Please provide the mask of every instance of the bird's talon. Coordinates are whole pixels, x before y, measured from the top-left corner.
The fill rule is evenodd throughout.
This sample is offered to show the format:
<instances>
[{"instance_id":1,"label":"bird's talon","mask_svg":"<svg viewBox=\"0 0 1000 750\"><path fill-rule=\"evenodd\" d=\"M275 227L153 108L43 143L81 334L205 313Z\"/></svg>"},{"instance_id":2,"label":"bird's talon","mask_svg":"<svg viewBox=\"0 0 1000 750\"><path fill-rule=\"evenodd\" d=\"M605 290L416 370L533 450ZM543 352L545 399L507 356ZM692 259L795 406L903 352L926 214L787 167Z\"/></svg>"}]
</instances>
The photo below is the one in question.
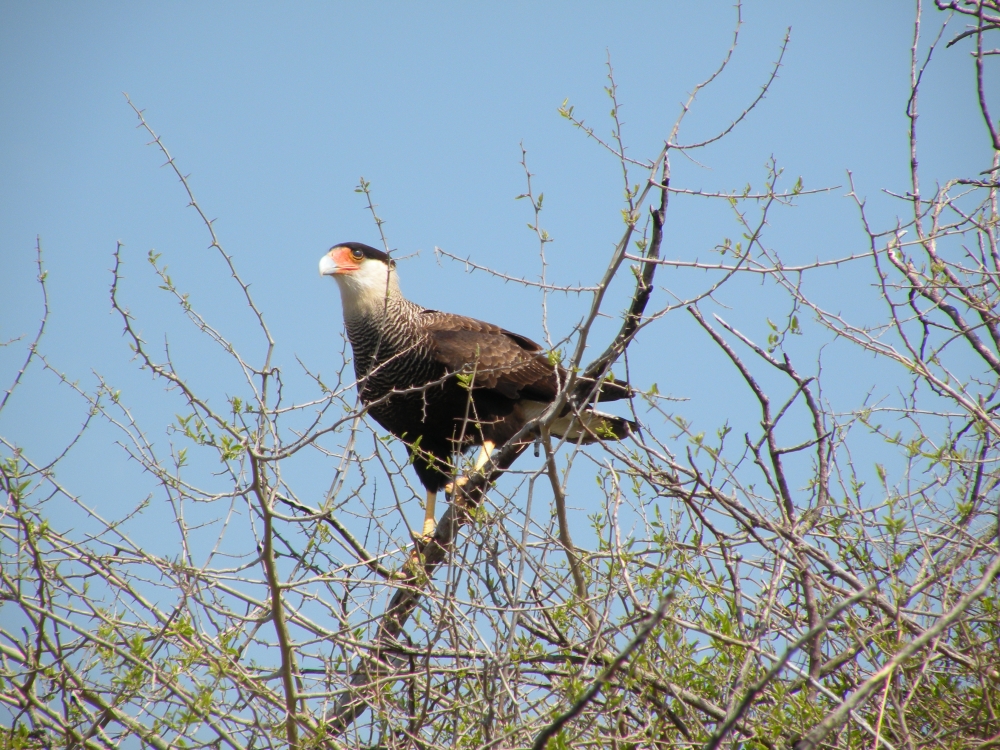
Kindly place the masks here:
<instances>
[{"instance_id":1,"label":"bird's talon","mask_svg":"<svg viewBox=\"0 0 1000 750\"><path fill-rule=\"evenodd\" d=\"M410 533L411 539L417 551L421 551L434 540L434 532L427 533L425 529L421 534L411 528Z\"/></svg>"},{"instance_id":2,"label":"bird's talon","mask_svg":"<svg viewBox=\"0 0 1000 750\"><path fill-rule=\"evenodd\" d=\"M456 482L450 482L444 486L444 491L449 495L453 494L456 486L461 487L465 486L469 481L468 477L462 476L457 478Z\"/></svg>"}]
</instances>

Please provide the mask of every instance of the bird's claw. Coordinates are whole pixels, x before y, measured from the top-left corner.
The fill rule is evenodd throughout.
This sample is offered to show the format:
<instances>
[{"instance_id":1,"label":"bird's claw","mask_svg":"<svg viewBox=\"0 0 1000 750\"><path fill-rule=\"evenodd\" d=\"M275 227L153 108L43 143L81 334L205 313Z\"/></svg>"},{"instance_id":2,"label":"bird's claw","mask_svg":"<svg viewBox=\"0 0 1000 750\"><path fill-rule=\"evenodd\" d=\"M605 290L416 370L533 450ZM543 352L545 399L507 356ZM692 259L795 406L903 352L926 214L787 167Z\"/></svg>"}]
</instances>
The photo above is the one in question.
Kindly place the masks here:
<instances>
[{"instance_id":1,"label":"bird's claw","mask_svg":"<svg viewBox=\"0 0 1000 750\"><path fill-rule=\"evenodd\" d=\"M436 530L436 523L434 519L426 519L424 523L422 535L425 538L429 539L434 537Z\"/></svg>"},{"instance_id":2,"label":"bird's claw","mask_svg":"<svg viewBox=\"0 0 1000 750\"><path fill-rule=\"evenodd\" d=\"M421 533L411 529L410 534L412 540L418 549L422 549L434 540L436 531L436 522L432 519L426 519Z\"/></svg>"},{"instance_id":3,"label":"bird's claw","mask_svg":"<svg viewBox=\"0 0 1000 750\"><path fill-rule=\"evenodd\" d=\"M450 482L443 487L446 494L450 495L454 494L455 488L464 486L469 482L469 478L465 476L459 476L455 482Z\"/></svg>"}]
</instances>

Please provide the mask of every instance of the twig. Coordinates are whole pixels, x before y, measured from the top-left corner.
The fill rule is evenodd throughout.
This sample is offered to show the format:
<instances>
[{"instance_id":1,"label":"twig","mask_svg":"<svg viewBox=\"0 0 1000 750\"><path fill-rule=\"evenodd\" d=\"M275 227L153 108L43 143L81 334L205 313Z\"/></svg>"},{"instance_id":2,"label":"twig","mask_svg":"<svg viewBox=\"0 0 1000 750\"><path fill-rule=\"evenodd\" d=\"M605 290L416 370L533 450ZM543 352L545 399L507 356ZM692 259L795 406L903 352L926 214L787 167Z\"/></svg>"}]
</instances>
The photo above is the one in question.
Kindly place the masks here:
<instances>
[{"instance_id":1,"label":"twig","mask_svg":"<svg viewBox=\"0 0 1000 750\"><path fill-rule=\"evenodd\" d=\"M578 556L570 534L566 508L566 498L556 469L550 434L547 429L543 428L541 441L545 452L546 473L550 481L556 506L560 542L564 548L580 605L583 609L594 639L598 638L600 631L598 620L590 604L586 581L582 573Z\"/></svg>"},{"instance_id":2,"label":"twig","mask_svg":"<svg viewBox=\"0 0 1000 750\"><path fill-rule=\"evenodd\" d=\"M569 721L576 717L597 695L602 688L618 669L622 667L634 651L641 647L652 631L663 619L672 596L665 596L653 614L644 622L635 636L625 647L612 662L579 698L568 711L562 714L538 734L532 746L532 750L545 750L549 740Z\"/></svg>"},{"instance_id":3,"label":"twig","mask_svg":"<svg viewBox=\"0 0 1000 750\"><path fill-rule=\"evenodd\" d=\"M49 315L49 304L46 280L48 275L44 269L42 259L42 250L40 242L40 236L36 236L36 263L38 270L37 278L42 294L43 314L36 334L28 348L28 353L26 358L0 402L0 413L4 409L11 395L20 383L24 374L37 354L38 346L45 331Z\"/></svg>"},{"instance_id":4,"label":"twig","mask_svg":"<svg viewBox=\"0 0 1000 750\"><path fill-rule=\"evenodd\" d=\"M997 554L976 586L959 600L951 610L939 618L935 625L926 629L921 635L900 648L886 664L870 678L856 688L846 700L834 711L829 714L795 745L795 750L812 750L820 745L828 734L846 721L851 711L863 701L886 680L890 673L903 664L911 657L926 647L954 624L966 609L986 592L1000 572L1000 554Z\"/></svg>"}]
</instances>

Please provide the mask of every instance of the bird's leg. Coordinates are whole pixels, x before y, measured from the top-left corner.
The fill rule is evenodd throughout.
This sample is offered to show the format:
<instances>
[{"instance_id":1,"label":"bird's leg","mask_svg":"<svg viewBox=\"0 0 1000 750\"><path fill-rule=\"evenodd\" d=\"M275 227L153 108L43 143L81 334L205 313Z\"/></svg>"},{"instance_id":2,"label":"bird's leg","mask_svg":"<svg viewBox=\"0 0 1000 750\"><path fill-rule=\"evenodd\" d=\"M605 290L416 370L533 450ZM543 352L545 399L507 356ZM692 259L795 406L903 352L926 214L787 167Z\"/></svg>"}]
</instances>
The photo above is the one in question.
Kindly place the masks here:
<instances>
[{"instance_id":1,"label":"bird's leg","mask_svg":"<svg viewBox=\"0 0 1000 750\"><path fill-rule=\"evenodd\" d=\"M479 472L486 464L490 459L490 455L495 448L496 447L494 442L489 440L484 440L483 444L480 449L480 453L477 457L474 468L475 472Z\"/></svg>"},{"instance_id":2,"label":"bird's leg","mask_svg":"<svg viewBox=\"0 0 1000 750\"><path fill-rule=\"evenodd\" d=\"M427 539L433 537L436 529L436 515L435 508L437 491L427 490L426 497L425 514L425 518L423 526L423 537Z\"/></svg>"},{"instance_id":3,"label":"bird's leg","mask_svg":"<svg viewBox=\"0 0 1000 750\"><path fill-rule=\"evenodd\" d=\"M480 448L474 467L473 473L480 472L485 465L489 462L491 453L496 447L495 443L489 440L485 440ZM456 485L459 487L464 486L468 481L468 477L463 475L457 478L454 483L448 483L444 488L446 493L453 494Z\"/></svg>"}]
</instances>

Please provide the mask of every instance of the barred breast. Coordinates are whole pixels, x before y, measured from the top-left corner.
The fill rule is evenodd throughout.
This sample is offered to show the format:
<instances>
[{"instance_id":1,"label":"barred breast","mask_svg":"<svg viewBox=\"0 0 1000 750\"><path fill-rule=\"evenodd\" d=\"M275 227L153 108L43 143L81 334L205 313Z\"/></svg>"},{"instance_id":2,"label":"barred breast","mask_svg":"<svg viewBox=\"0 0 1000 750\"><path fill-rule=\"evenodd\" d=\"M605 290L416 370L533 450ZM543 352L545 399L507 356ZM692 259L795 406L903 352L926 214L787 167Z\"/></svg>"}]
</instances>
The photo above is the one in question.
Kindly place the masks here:
<instances>
[{"instance_id":1,"label":"barred breast","mask_svg":"<svg viewBox=\"0 0 1000 750\"><path fill-rule=\"evenodd\" d=\"M442 378L445 373L444 367L431 356L428 337L419 325L417 317L423 309L403 299L390 300L382 314L359 317L345 321L347 331L354 353L354 367L361 399L366 405L383 398L392 391L419 387ZM433 399L434 385L425 391L394 396L370 409L372 416L391 431L401 419L412 419L419 414L428 398Z\"/></svg>"}]
</instances>

